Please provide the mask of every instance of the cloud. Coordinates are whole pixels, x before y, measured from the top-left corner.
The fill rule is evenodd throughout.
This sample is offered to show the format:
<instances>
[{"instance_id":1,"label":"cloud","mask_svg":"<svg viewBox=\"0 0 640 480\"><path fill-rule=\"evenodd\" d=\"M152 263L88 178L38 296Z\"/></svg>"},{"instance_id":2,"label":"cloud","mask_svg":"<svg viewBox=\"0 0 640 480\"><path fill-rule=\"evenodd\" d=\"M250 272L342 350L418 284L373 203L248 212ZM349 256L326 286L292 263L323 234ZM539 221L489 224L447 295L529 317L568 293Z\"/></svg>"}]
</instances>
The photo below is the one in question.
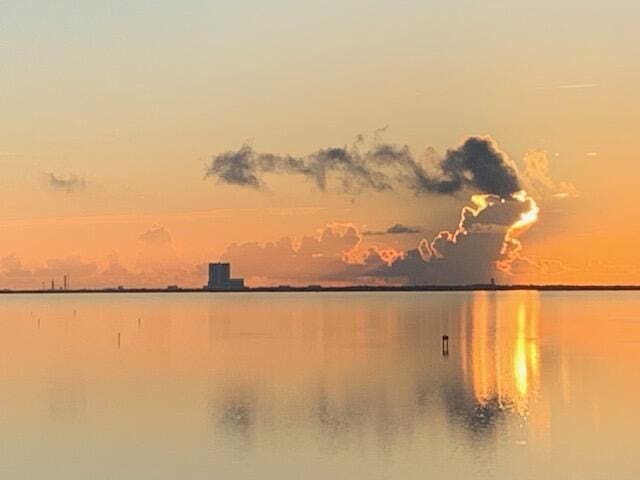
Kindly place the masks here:
<instances>
[{"instance_id":1,"label":"cloud","mask_svg":"<svg viewBox=\"0 0 640 480\"><path fill-rule=\"evenodd\" d=\"M521 189L516 167L490 137L473 136L468 138L457 148L448 150L443 158L434 159L431 166L415 158L407 146L400 147L388 144L378 144L365 151L361 151L359 139L352 147L329 147L302 157L258 153L248 144L235 151L230 151L214 156L206 172L207 177L216 178L220 183L258 189L265 187L264 174L296 174L314 182L321 191L326 191L329 179L337 180L343 192L355 192L365 189L383 191L398 188L407 188L417 193L451 194L467 189L477 192L507 196Z\"/></svg>"},{"instance_id":2,"label":"cloud","mask_svg":"<svg viewBox=\"0 0 640 480\"><path fill-rule=\"evenodd\" d=\"M442 231L431 241L423 239L416 248L403 253L384 246L366 246L362 244L363 236L354 226L343 227L342 232L332 226L326 227L319 235L305 237L298 243L288 237L266 244L248 243L230 246L222 257L234 265L234 274L248 277L250 284L272 285L281 283L304 284L314 283L333 284L417 284L448 285L488 283L491 278L510 275L512 264L517 261L519 266L528 260L520 255L521 246L516 237L523 233L529 224L522 219L538 210L532 199L521 196L505 199L495 195L479 195L474 197L474 205L463 208L457 230L452 232ZM391 227L387 230L405 230L402 225Z\"/></svg>"},{"instance_id":3,"label":"cloud","mask_svg":"<svg viewBox=\"0 0 640 480\"><path fill-rule=\"evenodd\" d=\"M542 86L536 87L536 90L556 90L579 89L588 89L600 87L601 85L597 83L579 83L575 84L564 84L552 86Z\"/></svg>"},{"instance_id":4,"label":"cloud","mask_svg":"<svg viewBox=\"0 0 640 480\"><path fill-rule=\"evenodd\" d=\"M523 176L525 183L527 183L527 189L537 196L542 198L552 196L556 198L579 197L579 192L575 186L571 183L552 179L549 172L550 168L550 163L547 151L543 150L529 150L524 156L523 161L525 168Z\"/></svg>"},{"instance_id":5,"label":"cloud","mask_svg":"<svg viewBox=\"0 0 640 480\"><path fill-rule=\"evenodd\" d=\"M34 276L41 278L61 278L63 275L71 273L75 276L80 277L90 277L96 274L98 267L97 263L85 260L78 256L69 257L58 259L51 259L47 261L45 266L34 269Z\"/></svg>"},{"instance_id":6,"label":"cloud","mask_svg":"<svg viewBox=\"0 0 640 480\"><path fill-rule=\"evenodd\" d=\"M531 199L504 199L497 196L480 196L475 198L476 206L463 208L458 228L453 232L446 231L440 232L430 243L425 240L415 249L408 252L389 266L376 269L371 275L394 278L413 284L434 284L449 285L487 283L501 272L509 274L511 263L519 256L520 244L515 237L514 225L527 213L536 207Z\"/></svg>"},{"instance_id":7,"label":"cloud","mask_svg":"<svg viewBox=\"0 0 640 480\"><path fill-rule=\"evenodd\" d=\"M47 173L46 176L50 187L56 190L63 191L67 193L73 193L81 191L86 188L86 180L83 178L73 174L67 175L65 176L52 173Z\"/></svg>"},{"instance_id":8,"label":"cloud","mask_svg":"<svg viewBox=\"0 0 640 480\"><path fill-rule=\"evenodd\" d=\"M98 273L98 265L94 262L85 260L77 256L47 260L44 265L33 267L25 266L15 253L0 259L0 284L2 288L25 289L40 289L44 283L46 289L50 288L50 280L55 280L57 288L63 285L63 276L67 275L72 282L78 279L93 281Z\"/></svg>"},{"instance_id":9,"label":"cloud","mask_svg":"<svg viewBox=\"0 0 640 480\"><path fill-rule=\"evenodd\" d=\"M420 233L421 229L417 227L408 226L401 224L394 224L385 230L381 231L366 231L362 234L366 236L387 235L406 234L411 234Z\"/></svg>"},{"instance_id":10,"label":"cloud","mask_svg":"<svg viewBox=\"0 0 640 480\"><path fill-rule=\"evenodd\" d=\"M2 288L17 287L31 286L31 271L24 266L19 258L14 254L10 254L0 259L0 281L2 281Z\"/></svg>"},{"instance_id":11,"label":"cloud","mask_svg":"<svg viewBox=\"0 0 640 480\"><path fill-rule=\"evenodd\" d=\"M415 248L402 253L382 243L370 244L353 224L330 224L315 234L299 238L285 237L273 242L263 244L253 243L231 244L221 257L232 263L234 276L245 276L249 285L305 285L318 283L326 285L380 284L457 284L488 283L490 279L537 266L520 254L521 246L516 237L526 229L523 220L535 207L532 200L521 196L506 199L493 195L476 195L473 206L463 207L457 230L441 232L430 241L422 239ZM70 275L72 287L157 286L172 284L200 286L206 282L206 272L202 265L193 266L180 258L167 254L171 235L163 226L155 225L140 235L145 249L127 262L114 255L103 261L72 257L48 260L45 264L33 267L26 266L13 254L0 259L0 288L41 288L42 281L48 287L52 278L60 286L63 275ZM395 225L387 230L405 230Z\"/></svg>"},{"instance_id":12,"label":"cloud","mask_svg":"<svg viewBox=\"0 0 640 480\"><path fill-rule=\"evenodd\" d=\"M472 197L473 205L463 207L457 230L440 232L433 240L423 239L416 248L401 252L378 246L365 248L357 238L398 234L418 233L420 229L399 224L394 225L385 230L359 232L354 229L344 239L352 239L348 249L322 251L310 256L297 249L293 240L288 238L266 245L248 244L232 246L227 252L229 260L244 262L242 275L251 276L255 270L257 279L273 284L273 279L293 279L300 284L306 281L327 281L347 283L374 283L457 284L488 283L491 278L511 275L531 261L522 255L522 246L518 238L536 221L539 210L535 202L524 191L524 187L553 197L576 196L578 192L572 184L552 180L549 174L549 162L545 152L530 151L524 159L525 174L520 176L514 164L490 137L472 136L440 157L431 149L423 159L417 159L407 147L379 143L368 149L362 149L363 139L359 137L352 147L324 149L303 157L282 156L256 153L250 146L214 157L206 175L217 178L218 182L260 189L266 187L265 176L269 174L296 174L313 181L323 192L334 181L345 191L407 189L418 194L453 194L463 191L475 193Z\"/></svg>"},{"instance_id":13,"label":"cloud","mask_svg":"<svg viewBox=\"0 0 640 480\"><path fill-rule=\"evenodd\" d=\"M501 196L506 196L519 191L521 187L515 165L510 161L504 153L499 150L496 143L490 137L469 137L459 149L449 150L441 165L446 178L452 178L454 183L468 186L483 193L493 194Z\"/></svg>"},{"instance_id":14,"label":"cloud","mask_svg":"<svg viewBox=\"0 0 640 480\"><path fill-rule=\"evenodd\" d=\"M357 187L369 187L375 190L385 190L390 188L383 174L370 169L355 151L350 151L346 148L334 147L320 150L306 157L279 156L271 154L258 154L250 146L246 145L237 151L227 152L216 156L207 170L207 176L217 177L221 182L234 185L257 188L264 186L264 182L261 177L265 173L281 173L298 174L314 181L320 190L326 190L327 174L335 173L341 178L343 189L347 191L352 191Z\"/></svg>"},{"instance_id":15,"label":"cloud","mask_svg":"<svg viewBox=\"0 0 640 480\"><path fill-rule=\"evenodd\" d=\"M143 242L149 245L158 246L166 246L172 244L172 237L169 231L165 227L158 225L153 225L151 228L139 235L138 239Z\"/></svg>"},{"instance_id":16,"label":"cloud","mask_svg":"<svg viewBox=\"0 0 640 480\"><path fill-rule=\"evenodd\" d=\"M369 271L389 262L399 254L390 249L379 251L361 251L360 246L363 237L353 225L331 225L326 227L317 235L303 237L297 241L290 237L285 237L273 242L262 244L255 243L231 244L221 258L232 263L234 275L247 277L250 283L264 285L293 284L306 284L318 282L336 284L350 284Z\"/></svg>"},{"instance_id":17,"label":"cloud","mask_svg":"<svg viewBox=\"0 0 640 480\"><path fill-rule=\"evenodd\" d=\"M55 280L56 287L63 286L63 277L67 274L71 288L112 288L122 284L128 287L164 287L170 284L178 284L183 286L200 287L206 282L206 270L200 265L194 266L190 263L175 262L167 263L148 263L140 262L135 259L123 260L116 253L100 259L88 259L77 256L50 259L40 265L25 265L15 254L0 258L0 288L40 290L43 285L48 290L51 285L51 280Z\"/></svg>"}]
</instances>

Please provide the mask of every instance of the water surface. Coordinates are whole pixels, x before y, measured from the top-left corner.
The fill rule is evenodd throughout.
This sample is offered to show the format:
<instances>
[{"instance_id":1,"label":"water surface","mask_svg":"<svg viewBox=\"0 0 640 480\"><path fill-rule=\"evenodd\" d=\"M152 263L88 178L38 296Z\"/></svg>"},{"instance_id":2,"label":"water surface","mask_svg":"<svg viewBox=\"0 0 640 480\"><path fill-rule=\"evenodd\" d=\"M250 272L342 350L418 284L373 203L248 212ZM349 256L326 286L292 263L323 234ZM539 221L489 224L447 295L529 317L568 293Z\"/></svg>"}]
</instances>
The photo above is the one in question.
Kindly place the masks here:
<instances>
[{"instance_id":1,"label":"water surface","mask_svg":"<svg viewBox=\"0 0 640 480\"><path fill-rule=\"evenodd\" d=\"M526 479L635 479L640 477L640 419L640 292L454 292L390 292L382 293L149 294L6 296L0 297L0 478L21 479L211 479L215 478L396 479L433 478ZM441 335L450 337L449 355L442 355Z\"/></svg>"}]
</instances>

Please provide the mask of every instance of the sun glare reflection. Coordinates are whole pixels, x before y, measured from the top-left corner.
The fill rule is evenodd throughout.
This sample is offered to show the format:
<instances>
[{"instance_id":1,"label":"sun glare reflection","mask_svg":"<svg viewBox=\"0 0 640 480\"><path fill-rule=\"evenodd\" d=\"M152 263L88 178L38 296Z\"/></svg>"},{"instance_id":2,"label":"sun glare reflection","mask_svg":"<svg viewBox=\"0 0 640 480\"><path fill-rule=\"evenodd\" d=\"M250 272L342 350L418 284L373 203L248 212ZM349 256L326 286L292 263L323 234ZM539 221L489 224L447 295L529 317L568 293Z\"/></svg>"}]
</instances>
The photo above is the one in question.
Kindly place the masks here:
<instances>
[{"instance_id":1,"label":"sun glare reflection","mask_svg":"<svg viewBox=\"0 0 640 480\"><path fill-rule=\"evenodd\" d=\"M527 416L531 400L539 388L540 381L538 335L538 298L536 293L526 293L512 300L501 299L500 303L496 304L491 293L479 292L474 295L471 321L470 352L463 360L471 363L469 369L472 373L471 383L476 401L481 405L497 402L501 409L514 411L523 417Z\"/></svg>"},{"instance_id":2,"label":"sun glare reflection","mask_svg":"<svg viewBox=\"0 0 640 480\"><path fill-rule=\"evenodd\" d=\"M522 305L520 305L518 311L518 325L514 356L514 376L519 399L521 401L526 399L528 388L528 372L526 326L526 314Z\"/></svg>"}]
</instances>

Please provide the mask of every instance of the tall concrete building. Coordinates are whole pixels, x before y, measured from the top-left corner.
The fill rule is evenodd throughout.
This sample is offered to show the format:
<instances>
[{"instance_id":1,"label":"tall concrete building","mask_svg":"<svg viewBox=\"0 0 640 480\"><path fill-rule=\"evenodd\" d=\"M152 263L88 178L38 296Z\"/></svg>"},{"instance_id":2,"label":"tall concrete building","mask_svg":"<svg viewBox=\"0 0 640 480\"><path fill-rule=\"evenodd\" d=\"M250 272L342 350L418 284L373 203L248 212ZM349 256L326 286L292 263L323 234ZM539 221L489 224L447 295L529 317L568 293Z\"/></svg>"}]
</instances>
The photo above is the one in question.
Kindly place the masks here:
<instances>
[{"instance_id":1,"label":"tall concrete building","mask_svg":"<svg viewBox=\"0 0 640 480\"><path fill-rule=\"evenodd\" d=\"M231 278L231 268L229 263L209 263L209 279L206 288L211 290L222 289L226 289L231 290L244 288L244 279L238 278Z\"/></svg>"}]
</instances>

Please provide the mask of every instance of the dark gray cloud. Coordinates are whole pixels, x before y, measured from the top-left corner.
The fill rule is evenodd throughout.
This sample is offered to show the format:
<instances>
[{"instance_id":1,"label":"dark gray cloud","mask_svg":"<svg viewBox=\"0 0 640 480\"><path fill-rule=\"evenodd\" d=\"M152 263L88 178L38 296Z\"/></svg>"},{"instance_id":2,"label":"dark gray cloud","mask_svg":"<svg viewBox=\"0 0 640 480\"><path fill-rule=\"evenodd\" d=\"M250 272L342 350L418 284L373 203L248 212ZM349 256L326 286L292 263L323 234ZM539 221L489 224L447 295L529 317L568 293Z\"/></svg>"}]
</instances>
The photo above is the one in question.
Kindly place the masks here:
<instances>
[{"instance_id":1,"label":"dark gray cloud","mask_svg":"<svg viewBox=\"0 0 640 480\"><path fill-rule=\"evenodd\" d=\"M216 156L207 171L207 176L217 176L221 182L236 185L258 188L261 183L257 176L258 172L256 154L250 146L246 145L237 151L230 151Z\"/></svg>"},{"instance_id":2,"label":"dark gray cloud","mask_svg":"<svg viewBox=\"0 0 640 480\"><path fill-rule=\"evenodd\" d=\"M459 183L469 186L483 192L502 196L506 196L518 191L521 187L514 164L509 161L505 154L498 150L496 143L489 138L475 137L469 137L459 149L449 150L441 166L445 177L453 179L454 184Z\"/></svg>"},{"instance_id":3,"label":"dark gray cloud","mask_svg":"<svg viewBox=\"0 0 640 480\"><path fill-rule=\"evenodd\" d=\"M281 156L270 154L262 154L255 152L251 146L245 145L240 150L228 152L215 156L207 170L207 177L217 177L219 182L246 187L259 188L264 186L263 173L284 173L301 175L314 182L320 190L326 190L328 175L333 174L340 180L344 191L354 191L364 187L380 190L390 189L391 187L383 173L373 170L356 151L350 151L346 148L334 147L320 150L305 157Z\"/></svg>"},{"instance_id":4,"label":"dark gray cloud","mask_svg":"<svg viewBox=\"0 0 640 480\"><path fill-rule=\"evenodd\" d=\"M86 188L86 180L83 178L73 174L67 175L59 175L52 173L47 173L46 175L48 183L51 188L69 193L79 192Z\"/></svg>"},{"instance_id":5,"label":"dark gray cloud","mask_svg":"<svg viewBox=\"0 0 640 480\"><path fill-rule=\"evenodd\" d=\"M407 146L402 147L386 144L377 145L366 151L361 151L358 141L353 147L334 147L323 149L309 155L301 157L257 153L251 146L246 145L236 151L230 151L214 156L206 172L206 176L216 178L222 183L259 189L265 186L264 175L269 173L301 175L314 182L319 189L325 191L330 178L339 183L343 191L350 192L366 189L382 191L400 187L407 188L419 193L453 194L466 188L478 192L507 196L521 189L515 166L490 137L469 137L460 147L448 150L443 158L436 160L434 165L428 165L415 158Z\"/></svg>"},{"instance_id":6,"label":"dark gray cloud","mask_svg":"<svg viewBox=\"0 0 640 480\"><path fill-rule=\"evenodd\" d=\"M363 235L371 236L380 235L412 234L420 233L421 229L417 227L409 226L401 224L394 224L385 230L379 231L367 231L363 232Z\"/></svg>"}]
</instances>

